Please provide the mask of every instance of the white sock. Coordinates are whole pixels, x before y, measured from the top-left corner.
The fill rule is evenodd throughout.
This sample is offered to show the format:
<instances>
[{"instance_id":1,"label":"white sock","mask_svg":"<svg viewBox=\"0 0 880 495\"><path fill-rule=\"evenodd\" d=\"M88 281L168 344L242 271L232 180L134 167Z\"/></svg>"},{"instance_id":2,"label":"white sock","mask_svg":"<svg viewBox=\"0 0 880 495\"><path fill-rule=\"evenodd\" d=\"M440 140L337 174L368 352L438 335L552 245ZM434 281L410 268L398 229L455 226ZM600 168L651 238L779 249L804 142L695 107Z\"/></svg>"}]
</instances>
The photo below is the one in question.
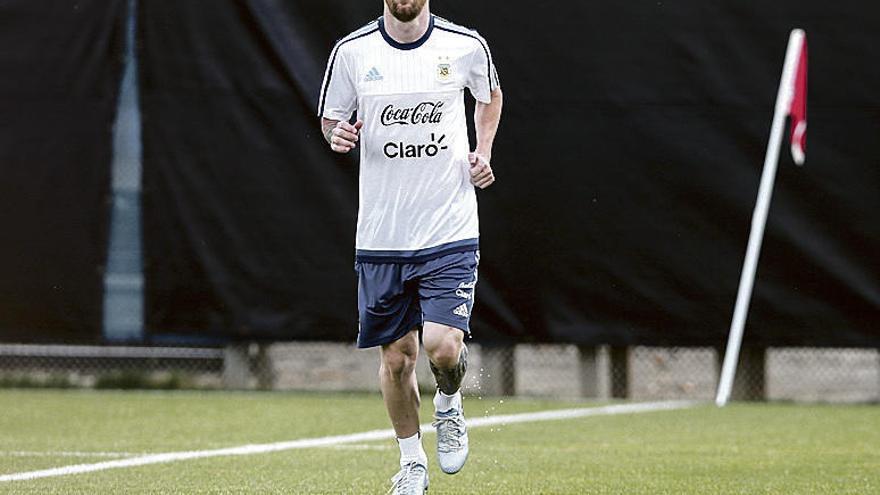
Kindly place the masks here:
<instances>
[{"instance_id":1,"label":"white sock","mask_svg":"<svg viewBox=\"0 0 880 495\"><path fill-rule=\"evenodd\" d=\"M450 396L445 394L438 389L433 400L435 406L435 410L439 412L444 412L454 408L459 409L461 408L462 398L460 389L454 394Z\"/></svg>"},{"instance_id":2,"label":"white sock","mask_svg":"<svg viewBox=\"0 0 880 495\"><path fill-rule=\"evenodd\" d=\"M412 461L419 461L427 466L427 456L422 446L420 433L419 433L407 438L397 438L401 454L400 461L401 468Z\"/></svg>"}]
</instances>

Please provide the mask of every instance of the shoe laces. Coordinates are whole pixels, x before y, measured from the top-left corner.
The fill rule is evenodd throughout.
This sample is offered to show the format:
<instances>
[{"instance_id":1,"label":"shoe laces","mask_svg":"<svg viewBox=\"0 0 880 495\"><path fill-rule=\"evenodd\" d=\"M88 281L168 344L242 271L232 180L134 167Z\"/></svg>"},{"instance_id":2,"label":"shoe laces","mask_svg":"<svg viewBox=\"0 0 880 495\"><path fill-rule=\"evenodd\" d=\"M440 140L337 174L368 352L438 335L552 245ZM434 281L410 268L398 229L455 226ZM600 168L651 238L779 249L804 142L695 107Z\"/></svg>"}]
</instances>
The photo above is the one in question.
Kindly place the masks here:
<instances>
[{"instance_id":1,"label":"shoe laces","mask_svg":"<svg viewBox=\"0 0 880 495\"><path fill-rule=\"evenodd\" d=\"M424 466L416 462L410 462L401 468L401 469L392 479L392 488L386 493L394 494L408 495L412 493L420 493L421 486L419 485L426 470Z\"/></svg>"},{"instance_id":2,"label":"shoe laces","mask_svg":"<svg viewBox=\"0 0 880 495\"><path fill-rule=\"evenodd\" d=\"M438 440L438 450L441 452L451 452L458 451L462 446L461 438L465 435L466 427L463 415L452 409L450 412L435 414L432 426L437 428Z\"/></svg>"}]
</instances>

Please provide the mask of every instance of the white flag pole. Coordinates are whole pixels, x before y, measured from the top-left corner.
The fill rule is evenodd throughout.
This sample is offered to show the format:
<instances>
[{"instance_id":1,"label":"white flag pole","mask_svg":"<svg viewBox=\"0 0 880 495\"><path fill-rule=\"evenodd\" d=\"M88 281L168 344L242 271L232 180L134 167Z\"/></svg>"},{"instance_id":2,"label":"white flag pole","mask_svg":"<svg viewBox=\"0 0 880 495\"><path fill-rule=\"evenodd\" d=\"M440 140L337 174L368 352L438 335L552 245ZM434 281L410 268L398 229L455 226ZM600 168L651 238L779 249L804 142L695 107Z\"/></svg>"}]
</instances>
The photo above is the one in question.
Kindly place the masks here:
<instances>
[{"instance_id":1,"label":"white flag pole","mask_svg":"<svg viewBox=\"0 0 880 495\"><path fill-rule=\"evenodd\" d=\"M729 400L739 357L744 328L754 284L755 275L774 185L785 121L790 109L794 91L795 67L803 45L804 33L800 28L791 32L785 58L765 160L756 204L752 219L751 231L739 286L733 318L730 329L729 338L716 397L717 407L723 407Z\"/></svg>"}]
</instances>

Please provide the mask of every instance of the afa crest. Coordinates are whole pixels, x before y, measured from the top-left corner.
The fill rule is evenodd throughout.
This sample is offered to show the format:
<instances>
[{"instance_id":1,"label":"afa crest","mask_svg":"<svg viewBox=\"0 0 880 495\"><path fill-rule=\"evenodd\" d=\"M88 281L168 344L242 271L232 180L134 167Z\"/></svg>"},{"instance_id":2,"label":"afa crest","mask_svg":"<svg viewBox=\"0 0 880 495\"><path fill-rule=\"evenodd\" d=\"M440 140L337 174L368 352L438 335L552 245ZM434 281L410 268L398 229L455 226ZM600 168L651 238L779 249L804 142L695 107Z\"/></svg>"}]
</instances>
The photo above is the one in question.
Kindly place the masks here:
<instances>
[{"instance_id":1,"label":"afa crest","mask_svg":"<svg viewBox=\"0 0 880 495\"><path fill-rule=\"evenodd\" d=\"M437 80L440 82L448 82L452 80L452 66L449 62L448 58L445 59L441 58L437 66Z\"/></svg>"}]
</instances>

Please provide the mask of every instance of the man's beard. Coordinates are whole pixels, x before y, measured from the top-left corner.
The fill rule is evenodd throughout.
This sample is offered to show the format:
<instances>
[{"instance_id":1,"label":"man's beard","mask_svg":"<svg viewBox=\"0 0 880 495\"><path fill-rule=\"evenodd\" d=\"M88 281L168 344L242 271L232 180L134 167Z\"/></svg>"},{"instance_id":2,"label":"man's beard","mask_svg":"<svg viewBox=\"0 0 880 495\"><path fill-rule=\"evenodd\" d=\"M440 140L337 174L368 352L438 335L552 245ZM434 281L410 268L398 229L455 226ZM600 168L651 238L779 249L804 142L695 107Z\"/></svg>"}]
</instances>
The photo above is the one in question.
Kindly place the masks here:
<instances>
[{"instance_id":1,"label":"man's beard","mask_svg":"<svg viewBox=\"0 0 880 495\"><path fill-rule=\"evenodd\" d=\"M419 16L425 5L425 0L413 0L404 6L401 6L397 0L385 0L391 14L398 20L405 23L412 21Z\"/></svg>"}]
</instances>

